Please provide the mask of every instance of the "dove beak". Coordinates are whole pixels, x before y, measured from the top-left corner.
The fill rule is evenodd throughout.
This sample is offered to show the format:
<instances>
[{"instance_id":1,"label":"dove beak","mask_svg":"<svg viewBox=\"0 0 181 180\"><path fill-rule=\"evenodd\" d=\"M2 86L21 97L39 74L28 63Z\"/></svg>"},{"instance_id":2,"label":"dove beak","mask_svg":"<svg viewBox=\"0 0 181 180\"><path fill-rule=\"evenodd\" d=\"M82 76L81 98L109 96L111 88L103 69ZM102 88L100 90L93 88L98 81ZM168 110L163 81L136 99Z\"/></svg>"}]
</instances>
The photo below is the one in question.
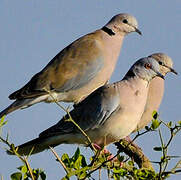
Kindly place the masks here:
<instances>
[{"instance_id":1,"label":"dove beak","mask_svg":"<svg viewBox=\"0 0 181 180\"><path fill-rule=\"evenodd\" d=\"M142 35L142 32L136 27L128 23L128 25L132 26L134 28L135 32L136 32L140 35Z\"/></svg>"},{"instance_id":2,"label":"dove beak","mask_svg":"<svg viewBox=\"0 0 181 180\"><path fill-rule=\"evenodd\" d=\"M169 71L173 73L177 75L179 74L172 68L169 68L171 70Z\"/></svg>"},{"instance_id":3,"label":"dove beak","mask_svg":"<svg viewBox=\"0 0 181 180\"><path fill-rule=\"evenodd\" d=\"M172 68L168 66L164 65L164 66L170 70L170 72L174 73L174 74L178 75L178 73Z\"/></svg>"},{"instance_id":4,"label":"dove beak","mask_svg":"<svg viewBox=\"0 0 181 180\"><path fill-rule=\"evenodd\" d=\"M134 27L135 28L135 32L136 32L140 35L142 35L142 33L138 28Z\"/></svg>"}]
</instances>

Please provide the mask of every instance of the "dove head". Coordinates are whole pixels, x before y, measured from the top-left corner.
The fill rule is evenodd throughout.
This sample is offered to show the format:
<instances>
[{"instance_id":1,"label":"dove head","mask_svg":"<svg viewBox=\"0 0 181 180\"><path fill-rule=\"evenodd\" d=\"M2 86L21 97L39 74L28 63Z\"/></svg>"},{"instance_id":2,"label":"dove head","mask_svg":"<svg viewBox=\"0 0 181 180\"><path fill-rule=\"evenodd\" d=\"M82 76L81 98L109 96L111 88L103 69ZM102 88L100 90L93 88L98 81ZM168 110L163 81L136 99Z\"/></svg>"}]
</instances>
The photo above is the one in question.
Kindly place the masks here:
<instances>
[{"instance_id":1,"label":"dove head","mask_svg":"<svg viewBox=\"0 0 181 180\"><path fill-rule=\"evenodd\" d=\"M149 56L149 57L153 58L159 63L160 67L160 71L163 76L164 76L169 72L171 72L177 75L177 73L173 68L173 62L171 58L165 54L163 53L155 53Z\"/></svg>"},{"instance_id":2,"label":"dove head","mask_svg":"<svg viewBox=\"0 0 181 180\"><path fill-rule=\"evenodd\" d=\"M131 68L132 69L130 69L135 76L140 78L149 82L150 81L156 76L158 76L164 79L164 76L161 74L160 69L159 63L153 58L147 57L145 58L143 58L137 61L136 62Z\"/></svg>"},{"instance_id":3,"label":"dove head","mask_svg":"<svg viewBox=\"0 0 181 180\"><path fill-rule=\"evenodd\" d=\"M125 35L132 32L136 32L141 35L142 34L140 30L138 28L138 24L136 18L131 15L124 13L120 13L122 14L115 15L105 26L105 27L110 29L115 34Z\"/></svg>"}]
</instances>

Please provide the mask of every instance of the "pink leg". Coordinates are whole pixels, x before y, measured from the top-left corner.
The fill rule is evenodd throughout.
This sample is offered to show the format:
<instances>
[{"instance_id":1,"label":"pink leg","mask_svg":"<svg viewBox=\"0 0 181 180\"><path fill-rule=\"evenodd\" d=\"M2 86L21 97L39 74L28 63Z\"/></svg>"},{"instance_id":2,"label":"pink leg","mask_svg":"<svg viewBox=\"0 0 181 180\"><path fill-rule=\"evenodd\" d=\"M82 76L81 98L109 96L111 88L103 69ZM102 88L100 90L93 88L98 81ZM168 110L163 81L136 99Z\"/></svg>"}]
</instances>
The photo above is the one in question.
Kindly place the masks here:
<instances>
[{"instance_id":1,"label":"pink leg","mask_svg":"<svg viewBox=\"0 0 181 180\"><path fill-rule=\"evenodd\" d=\"M115 157L114 159L112 159L115 156L108 150L105 148L102 150L101 154L108 154L109 156L107 157L107 160L111 160L112 162L118 161L117 157ZM98 144L95 143L93 143L94 148L95 147L96 150L101 150L102 148ZM122 167L123 164L123 162L120 163L120 167ZM112 160L111 159L112 159Z\"/></svg>"}]
</instances>

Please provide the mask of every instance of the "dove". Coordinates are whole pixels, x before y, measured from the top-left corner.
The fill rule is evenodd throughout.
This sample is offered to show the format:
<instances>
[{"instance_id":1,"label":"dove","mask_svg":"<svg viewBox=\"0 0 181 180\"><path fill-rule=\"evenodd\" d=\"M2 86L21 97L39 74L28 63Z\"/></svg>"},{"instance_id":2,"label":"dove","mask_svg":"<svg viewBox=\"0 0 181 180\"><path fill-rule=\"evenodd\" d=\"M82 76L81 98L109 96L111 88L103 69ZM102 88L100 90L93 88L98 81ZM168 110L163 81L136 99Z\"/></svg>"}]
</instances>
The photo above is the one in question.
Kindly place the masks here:
<instances>
[{"instance_id":1,"label":"dove","mask_svg":"<svg viewBox=\"0 0 181 180\"><path fill-rule=\"evenodd\" d=\"M158 111L160 105L164 94L164 83L165 83L164 79L159 77L155 77L155 78L151 80L148 93L147 101L144 112L139 123L137 127L133 132L140 130L149 124L153 118L152 116L153 112L154 111ZM173 69L173 62L171 58L167 55L163 53L155 53L149 56L149 57L153 58L158 61L158 62L160 66L160 71L163 76L166 76L167 73L171 72L176 74L177 76L177 72Z\"/></svg>"},{"instance_id":2,"label":"dove","mask_svg":"<svg viewBox=\"0 0 181 180\"><path fill-rule=\"evenodd\" d=\"M78 39L73 42L61 51L38 73L34 75L28 83L20 89L16 91L9 96L9 99L14 101L11 105L1 112L0 113L0 118L18 109L23 109L31 106L35 104L40 102L44 102L48 103L58 101L68 102L72 102L76 104L80 102L90 94L98 88L102 86L107 83L111 76L115 68L116 64L124 38L126 35L132 32L136 32L141 35L141 32L138 28L138 24L136 19L132 15L121 13L122 14L115 15L106 25L101 28Z\"/></svg>"},{"instance_id":3,"label":"dove","mask_svg":"<svg viewBox=\"0 0 181 180\"><path fill-rule=\"evenodd\" d=\"M135 62L135 63L126 74L122 80L111 84L107 84L99 88L93 92L81 102L78 104L74 105L74 109L60 120L57 124L40 133L39 137L16 147L17 151L20 155L25 155L38 153L50 147L54 147L60 144L80 144L85 146L89 143L87 139L76 125L70 121L68 121L71 117L87 135L90 139L92 143L96 144L100 147L103 147L107 145L117 141L129 135L137 126L143 113L147 98L149 88L149 84L152 79L157 76L164 78L160 71L160 67L158 63L155 59L150 57L146 57L139 60ZM14 154L10 151L8 151L9 154Z\"/></svg>"}]
</instances>

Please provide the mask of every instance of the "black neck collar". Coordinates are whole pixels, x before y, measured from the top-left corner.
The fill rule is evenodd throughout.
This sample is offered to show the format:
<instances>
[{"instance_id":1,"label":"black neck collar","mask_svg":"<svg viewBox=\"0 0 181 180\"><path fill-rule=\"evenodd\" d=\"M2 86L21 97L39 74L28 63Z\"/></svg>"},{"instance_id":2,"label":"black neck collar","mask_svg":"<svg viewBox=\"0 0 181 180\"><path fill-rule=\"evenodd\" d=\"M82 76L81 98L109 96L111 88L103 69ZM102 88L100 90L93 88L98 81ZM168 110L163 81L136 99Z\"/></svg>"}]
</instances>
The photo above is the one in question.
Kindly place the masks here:
<instances>
[{"instance_id":1,"label":"black neck collar","mask_svg":"<svg viewBox=\"0 0 181 180\"><path fill-rule=\"evenodd\" d=\"M123 79L126 79L131 77L132 78L136 76L134 72L131 70L129 70ZM125 78L126 77L128 78Z\"/></svg>"},{"instance_id":2,"label":"black neck collar","mask_svg":"<svg viewBox=\"0 0 181 180\"><path fill-rule=\"evenodd\" d=\"M115 34L112 29L107 28L109 27L104 26L101 30L102 30L107 33L107 34L111 36L115 35Z\"/></svg>"}]
</instances>

